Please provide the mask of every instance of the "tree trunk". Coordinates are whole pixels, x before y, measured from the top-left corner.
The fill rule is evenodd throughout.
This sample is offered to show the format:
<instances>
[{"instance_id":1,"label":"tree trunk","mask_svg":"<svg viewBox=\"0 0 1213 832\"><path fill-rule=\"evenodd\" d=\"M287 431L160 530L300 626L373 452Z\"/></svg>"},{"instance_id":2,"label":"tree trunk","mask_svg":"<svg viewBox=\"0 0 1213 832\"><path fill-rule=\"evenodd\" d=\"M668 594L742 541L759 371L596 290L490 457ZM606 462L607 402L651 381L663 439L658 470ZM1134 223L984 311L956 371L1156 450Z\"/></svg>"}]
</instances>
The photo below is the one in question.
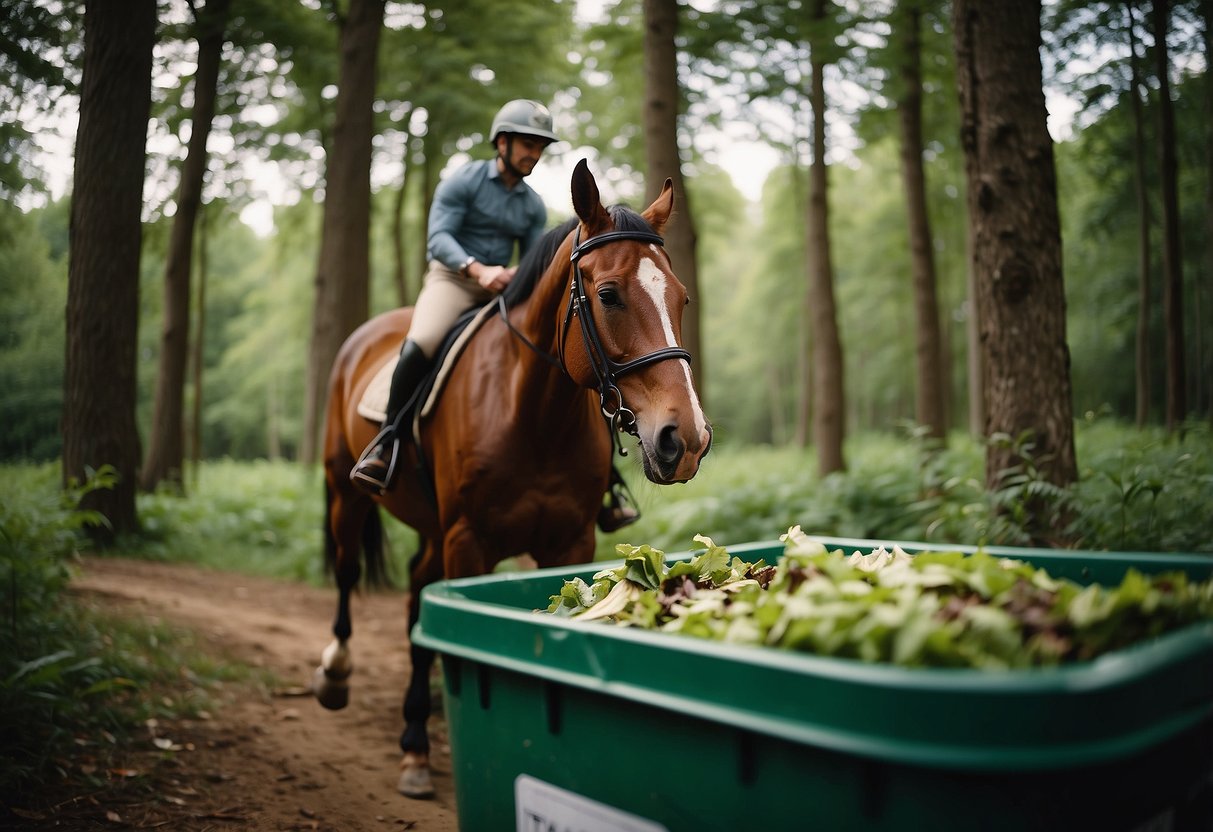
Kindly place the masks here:
<instances>
[{"instance_id":1,"label":"tree trunk","mask_svg":"<svg viewBox=\"0 0 1213 832\"><path fill-rule=\"evenodd\" d=\"M966 319L966 375L968 383L968 411L969 435L976 440L985 436L985 378L982 354L980 321L978 313L976 276L973 270L973 250L971 223L966 248L968 263L966 267L966 286L969 310Z\"/></svg>"},{"instance_id":2,"label":"tree trunk","mask_svg":"<svg viewBox=\"0 0 1213 832\"><path fill-rule=\"evenodd\" d=\"M1138 50L1133 1L1126 4L1128 42L1130 49L1130 94L1134 127L1135 188L1138 213L1138 308L1135 359L1136 401L1136 424L1139 429L1145 427L1149 418L1151 376L1150 372L1149 323L1152 309L1150 285L1151 276L1150 215L1147 185L1145 119L1141 95L1142 86L1138 66Z\"/></svg>"},{"instance_id":3,"label":"tree trunk","mask_svg":"<svg viewBox=\"0 0 1213 832\"><path fill-rule=\"evenodd\" d=\"M1206 134L1205 156L1206 172L1205 197L1205 247L1206 271L1203 283L1206 296L1210 303L1210 312L1213 313L1213 84L1210 80L1209 67L1213 66L1213 0L1203 0L1200 7L1204 22L1204 52L1206 72L1205 92ZM1206 388L1208 397L1208 420L1213 427L1213 389ZM1208 369L1202 369L1199 376L1208 379ZM1208 368L1213 364L1211 360L1202 366Z\"/></svg>"},{"instance_id":4,"label":"tree trunk","mask_svg":"<svg viewBox=\"0 0 1213 832\"><path fill-rule=\"evenodd\" d=\"M646 205L658 197L667 178L672 180L675 192L676 216L665 228L665 246L676 274L686 287L691 298L699 299L696 249L697 243L690 196L683 180L678 142L678 120L680 92L677 71L677 49L675 40L678 28L678 0L644 0L645 35L644 40L644 62L645 92L643 114L646 155ZM693 303L683 315L682 332L683 345L691 354L692 373L697 380L701 398L705 390L703 356L700 335L699 304Z\"/></svg>"},{"instance_id":5,"label":"tree trunk","mask_svg":"<svg viewBox=\"0 0 1213 832\"><path fill-rule=\"evenodd\" d=\"M407 306L409 301L408 292L408 280L406 262L406 247L404 239L404 214L409 175L407 167L402 175L402 180L393 198L391 236L393 255L393 284L396 290L398 306Z\"/></svg>"},{"instance_id":6,"label":"tree trunk","mask_svg":"<svg viewBox=\"0 0 1213 832\"><path fill-rule=\"evenodd\" d=\"M813 354L813 340L808 326L800 326L797 331L795 379L797 392L795 418L794 445L803 449L811 447L812 441L814 389ZM806 286L802 296L801 321L811 321L813 312L810 288Z\"/></svg>"},{"instance_id":7,"label":"tree trunk","mask_svg":"<svg viewBox=\"0 0 1213 832\"><path fill-rule=\"evenodd\" d=\"M276 378L271 378L266 387L266 431L267 455L270 460L275 461L282 459L282 450L280 420L281 414L281 398L278 392L279 383Z\"/></svg>"},{"instance_id":8,"label":"tree trunk","mask_svg":"<svg viewBox=\"0 0 1213 832\"><path fill-rule=\"evenodd\" d=\"M114 535L136 531L135 490L141 448L135 418L142 196L156 15L154 0L129 0L123 3L88 1L85 8L85 39L69 235L69 279L66 321L65 384L62 422L64 483L83 482L91 471L108 464L117 469L115 488L95 490L84 497L82 507L101 512L110 526L90 530L98 543L112 543Z\"/></svg>"},{"instance_id":9,"label":"tree trunk","mask_svg":"<svg viewBox=\"0 0 1213 832\"><path fill-rule=\"evenodd\" d=\"M304 423L299 456L305 464L315 463L328 379L334 358L343 341L369 314L370 175L377 57L386 0L351 0L348 17L342 21L340 37L340 70L333 141L326 171L322 234L315 284L315 301L306 384Z\"/></svg>"},{"instance_id":10,"label":"tree trunk","mask_svg":"<svg viewBox=\"0 0 1213 832\"><path fill-rule=\"evenodd\" d=\"M202 424L203 380L206 322L206 289L208 277L208 259L207 254L208 230L206 209L204 205L200 211L198 222L199 238L198 247L198 283L196 325L192 348L193 404L191 423L191 456L193 464L194 483L196 488L202 455Z\"/></svg>"},{"instance_id":11,"label":"tree trunk","mask_svg":"<svg viewBox=\"0 0 1213 832\"><path fill-rule=\"evenodd\" d=\"M901 133L901 163L907 207L916 321L916 360L917 378L915 412L917 422L925 428L930 437L941 439L946 435L945 408L945 386L933 243L927 205L922 136L922 87L920 57L920 9L916 2L902 2L900 22L901 76L902 92L898 105Z\"/></svg>"},{"instance_id":12,"label":"tree trunk","mask_svg":"<svg viewBox=\"0 0 1213 832\"><path fill-rule=\"evenodd\" d=\"M432 207L437 175L445 164L445 159L440 159L434 155L437 151L426 146L423 141L423 155L420 172L421 176L420 192L422 199L422 210L418 219L420 243L416 257L417 268L412 297L414 301L419 294L428 268L428 218Z\"/></svg>"},{"instance_id":13,"label":"tree trunk","mask_svg":"<svg viewBox=\"0 0 1213 832\"><path fill-rule=\"evenodd\" d=\"M1002 434L1015 441L1027 434L1033 438L1032 461L1045 479L1062 487L1076 481L1076 472L1061 243L1052 141L1047 130L1040 57L1040 3L989 4L970 0L956 0L953 7L969 219L972 225L973 263L983 356L987 437ZM986 457L986 486L996 488L1007 470L1024 462L1017 442L990 442Z\"/></svg>"},{"instance_id":14,"label":"tree trunk","mask_svg":"<svg viewBox=\"0 0 1213 832\"><path fill-rule=\"evenodd\" d=\"M825 119L826 105L824 86L824 39L820 38L811 43L811 88L810 99L813 121L813 153L807 214L807 265L812 347L813 387L813 438L817 453L819 474L824 476L835 471L845 470L843 451L845 405L843 363L833 286L834 281L828 224L829 217ZM813 19L818 22L825 20L827 0L815 0Z\"/></svg>"},{"instance_id":15,"label":"tree trunk","mask_svg":"<svg viewBox=\"0 0 1213 832\"><path fill-rule=\"evenodd\" d=\"M179 491L183 489L184 433L184 393L189 346L191 277L194 232L208 163L207 144L215 110L217 86L229 0L209 0L196 17L198 60L193 87L194 101L191 118L191 133L182 170L177 202L166 259L163 320L156 389L149 445L140 483L143 490L152 491L163 482Z\"/></svg>"},{"instance_id":16,"label":"tree trunk","mask_svg":"<svg viewBox=\"0 0 1213 832\"><path fill-rule=\"evenodd\" d=\"M1180 240L1175 124L1169 79L1169 61L1166 39L1169 28L1169 0L1154 0L1152 4L1156 67L1159 86L1159 126L1158 141L1160 164L1159 173L1161 197L1163 236L1162 257L1166 371L1166 425L1169 432L1179 428L1186 414L1182 255Z\"/></svg>"},{"instance_id":17,"label":"tree trunk","mask_svg":"<svg viewBox=\"0 0 1213 832\"><path fill-rule=\"evenodd\" d=\"M782 445L788 442L789 438L786 423L785 409L786 405L786 385L775 362L769 362L766 368L766 372L770 413L768 441L775 445Z\"/></svg>"},{"instance_id":18,"label":"tree trunk","mask_svg":"<svg viewBox=\"0 0 1213 832\"><path fill-rule=\"evenodd\" d=\"M412 110L408 109L402 121L406 128L405 132L404 149L402 155L402 171L401 182L393 203L391 235L393 251L393 273L399 306L407 306L410 302L408 272L406 263L405 224L405 208L412 165L409 154L412 137L408 131Z\"/></svg>"}]
</instances>

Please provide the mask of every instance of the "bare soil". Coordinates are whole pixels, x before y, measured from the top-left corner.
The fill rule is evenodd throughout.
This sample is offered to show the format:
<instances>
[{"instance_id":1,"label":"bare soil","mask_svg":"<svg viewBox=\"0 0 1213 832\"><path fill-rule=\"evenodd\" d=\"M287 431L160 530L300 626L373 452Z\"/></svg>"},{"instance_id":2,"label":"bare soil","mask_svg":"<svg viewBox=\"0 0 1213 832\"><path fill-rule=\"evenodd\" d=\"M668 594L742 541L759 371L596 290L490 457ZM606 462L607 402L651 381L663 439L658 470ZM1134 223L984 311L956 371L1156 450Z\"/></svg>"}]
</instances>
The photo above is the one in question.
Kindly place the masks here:
<instances>
[{"instance_id":1,"label":"bare soil","mask_svg":"<svg viewBox=\"0 0 1213 832\"><path fill-rule=\"evenodd\" d=\"M409 661L404 592L364 593L354 597L352 649L355 666L348 708L334 712L323 709L307 690L322 649L331 640L330 625L336 606L336 591L173 564L108 558L89 558L71 588L86 601L133 616L157 618L195 630L225 656L266 669L282 683L270 690L256 684L228 684L221 695L224 701L204 718L149 727L145 749L133 749L129 775L140 780L142 789L114 787L65 797L58 805L28 811L0 826L55 829L286 830L456 830L457 824L446 729L440 712L429 720L436 798L424 801L411 800L395 792L400 754L397 743L403 724L401 706ZM111 782L125 774L111 772Z\"/></svg>"}]
</instances>

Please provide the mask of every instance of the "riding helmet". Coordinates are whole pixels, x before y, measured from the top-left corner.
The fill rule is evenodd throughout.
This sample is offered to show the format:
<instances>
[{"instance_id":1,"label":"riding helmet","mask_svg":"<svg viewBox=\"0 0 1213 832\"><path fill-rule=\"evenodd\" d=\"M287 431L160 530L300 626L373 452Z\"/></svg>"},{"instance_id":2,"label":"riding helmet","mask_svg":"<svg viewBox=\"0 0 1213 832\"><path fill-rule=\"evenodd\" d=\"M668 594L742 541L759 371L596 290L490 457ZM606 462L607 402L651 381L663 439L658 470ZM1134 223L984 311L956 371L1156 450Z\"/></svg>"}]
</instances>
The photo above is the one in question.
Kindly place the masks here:
<instances>
[{"instance_id":1,"label":"riding helmet","mask_svg":"<svg viewBox=\"0 0 1213 832\"><path fill-rule=\"evenodd\" d=\"M503 133L523 134L545 139L551 142L557 141L558 137L553 131L553 120L550 112L542 103L527 99L516 99L507 103L499 110L492 123L490 140L494 145L498 136Z\"/></svg>"}]
</instances>

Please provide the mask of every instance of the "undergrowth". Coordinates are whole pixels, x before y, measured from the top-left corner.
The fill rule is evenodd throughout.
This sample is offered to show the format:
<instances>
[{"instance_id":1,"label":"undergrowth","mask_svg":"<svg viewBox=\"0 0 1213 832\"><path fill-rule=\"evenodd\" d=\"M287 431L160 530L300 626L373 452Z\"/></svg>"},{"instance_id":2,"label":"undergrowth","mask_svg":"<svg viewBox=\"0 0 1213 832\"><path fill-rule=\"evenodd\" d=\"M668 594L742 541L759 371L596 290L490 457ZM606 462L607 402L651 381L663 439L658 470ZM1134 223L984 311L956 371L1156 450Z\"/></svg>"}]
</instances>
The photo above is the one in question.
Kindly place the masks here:
<instances>
[{"instance_id":1,"label":"undergrowth","mask_svg":"<svg viewBox=\"0 0 1213 832\"><path fill-rule=\"evenodd\" d=\"M1213 434L1207 424L1190 423L1180 436L1155 428L1143 430L1091 417L1075 424L1079 482L1062 490L1043 480L1030 436L994 439L1012 444L1021 464L999 473L997 489L986 489L984 445L958 433L936 443L911 427L900 434L872 434L849 438L846 448L847 471L819 478L812 449L717 444L691 483L656 487L640 474L636 451L617 461L643 514L638 522L614 534L598 534L597 558L614 559L616 543L649 544L672 553L690 548L695 534L705 534L723 546L775 538L794 524L813 534L852 538L980 545L1050 545L1097 550L1213 552L1213 529L1206 518L1213 501ZM207 461L186 483L186 497L169 491L140 495L137 509L143 533L122 542L122 554L244 572L322 585L328 580L322 565L324 487L321 470L286 462ZM397 584L407 584L407 560L417 547L416 533L381 512L387 531L390 570ZM18 490L57 499L52 469L6 466L6 479L23 481ZM68 534L59 528L39 533Z\"/></svg>"},{"instance_id":2,"label":"undergrowth","mask_svg":"<svg viewBox=\"0 0 1213 832\"><path fill-rule=\"evenodd\" d=\"M168 562L186 562L207 567L322 585L327 580L323 566L324 479L320 469L286 462L219 460L205 463L186 483L187 497L168 489L138 496L138 513L142 534L123 543L123 553ZM383 512L381 516L388 531L389 572L396 576L405 576L407 560L416 549L416 534Z\"/></svg>"},{"instance_id":3,"label":"undergrowth","mask_svg":"<svg viewBox=\"0 0 1213 832\"><path fill-rule=\"evenodd\" d=\"M110 486L114 473L103 468L84 487L61 493L57 471L51 466L9 468L0 482L0 795L4 806L28 797L30 792L71 783L78 787L98 786L113 776L116 763L136 732L147 733L152 720L199 716L226 681L248 678L249 671L217 659L193 634L153 621L135 621L105 613L100 607L66 591L85 539L81 529L99 518L77 508L80 497L90 489Z\"/></svg>"},{"instance_id":4,"label":"undergrowth","mask_svg":"<svg viewBox=\"0 0 1213 832\"><path fill-rule=\"evenodd\" d=\"M663 487L649 485L632 465L623 470L644 512L635 525L599 539L599 558L613 558L615 543L647 543L667 551L685 551L696 534L705 534L722 545L772 539L796 523L809 533L829 536L975 545L1049 545L1098 550L1213 553L1213 528L1208 521L1208 507L1213 505L1213 434L1206 423L1192 423L1178 436L1157 429L1140 430L1093 417L1075 425L1079 481L1065 490L1044 480L1030 436L992 440L1010 443L1022 462L998 474L996 489L986 489L984 445L960 434L936 444L914 429L901 436L882 434L850 438L846 446L847 471L818 478L812 450L767 447L717 448L706 458L698 476L687 485Z\"/></svg>"}]
</instances>

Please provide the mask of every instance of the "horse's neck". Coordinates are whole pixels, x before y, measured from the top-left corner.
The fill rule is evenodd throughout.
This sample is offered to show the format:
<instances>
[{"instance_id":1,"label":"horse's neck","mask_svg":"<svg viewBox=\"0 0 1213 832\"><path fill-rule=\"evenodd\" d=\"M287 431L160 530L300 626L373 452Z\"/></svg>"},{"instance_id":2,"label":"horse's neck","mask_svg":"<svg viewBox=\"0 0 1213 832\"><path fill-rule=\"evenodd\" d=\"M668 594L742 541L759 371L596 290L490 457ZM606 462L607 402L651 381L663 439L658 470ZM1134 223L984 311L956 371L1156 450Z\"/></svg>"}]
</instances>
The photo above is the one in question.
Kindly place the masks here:
<instances>
[{"instance_id":1,"label":"horse's neck","mask_svg":"<svg viewBox=\"0 0 1213 832\"><path fill-rule=\"evenodd\" d=\"M592 402L587 406L587 391L575 383L559 365L561 322L569 289L570 262L567 255L572 246L566 245L561 248L538 282L529 299L520 306L513 318L516 327L535 349L519 344L520 368L516 382L520 386L521 398L538 403L545 413L574 412L584 407L592 410Z\"/></svg>"}]
</instances>

